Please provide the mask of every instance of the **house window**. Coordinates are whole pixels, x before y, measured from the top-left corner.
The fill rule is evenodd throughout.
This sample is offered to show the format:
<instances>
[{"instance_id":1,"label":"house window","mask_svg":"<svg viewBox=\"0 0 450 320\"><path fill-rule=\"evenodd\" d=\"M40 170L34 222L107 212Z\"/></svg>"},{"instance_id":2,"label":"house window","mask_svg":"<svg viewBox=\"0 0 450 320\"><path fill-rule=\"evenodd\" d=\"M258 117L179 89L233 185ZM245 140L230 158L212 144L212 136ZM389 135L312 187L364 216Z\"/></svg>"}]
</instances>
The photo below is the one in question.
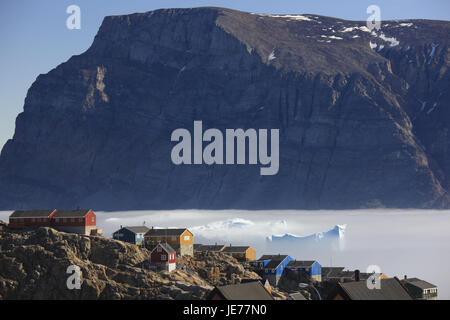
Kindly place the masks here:
<instances>
[{"instance_id":1,"label":"house window","mask_svg":"<svg viewBox=\"0 0 450 320\"><path fill-rule=\"evenodd\" d=\"M184 240L187 241L190 239L190 236L184 236Z\"/></svg>"},{"instance_id":2,"label":"house window","mask_svg":"<svg viewBox=\"0 0 450 320\"><path fill-rule=\"evenodd\" d=\"M161 255L161 260L164 261L166 260L166 255Z\"/></svg>"},{"instance_id":3,"label":"house window","mask_svg":"<svg viewBox=\"0 0 450 320\"><path fill-rule=\"evenodd\" d=\"M93 222L95 222L95 217L92 217L91 220Z\"/></svg>"},{"instance_id":4,"label":"house window","mask_svg":"<svg viewBox=\"0 0 450 320\"><path fill-rule=\"evenodd\" d=\"M157 250L157 252L161 252L162 251L161 247L158 247Z\"/></svg>"}]
</instances>

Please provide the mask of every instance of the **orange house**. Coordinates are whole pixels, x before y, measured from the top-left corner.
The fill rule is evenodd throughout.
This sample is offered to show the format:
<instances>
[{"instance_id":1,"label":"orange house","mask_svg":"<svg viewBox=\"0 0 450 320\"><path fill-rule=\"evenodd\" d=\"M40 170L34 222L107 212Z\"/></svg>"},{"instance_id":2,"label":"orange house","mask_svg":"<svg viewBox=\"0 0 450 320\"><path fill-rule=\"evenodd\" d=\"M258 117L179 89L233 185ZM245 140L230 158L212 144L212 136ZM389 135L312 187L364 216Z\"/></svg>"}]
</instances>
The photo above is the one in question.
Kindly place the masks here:
<instances>
[{"instance_id":1,"label":"orange house","mask_svg":"<svg viewBox=\"0 0 450 320\"><path fill-rule=\"evenodd\" d=\"M184 228L178 228L156 229L152 227L144 236L145 246L149 247L153 247L160 243L167 243L176 250L177 254L181 256L186 255L193 256L193 250L194 236L188 229Z\"/></svg>"},{"instance_id":2,"label":"orange house","mask_svg":"<svg viewBox=\"0 0 450 320\"><path fill-rule=\"evenodd\" d=\"M256 253L254 249L250 246L228 246L230 247L225 247L221 252L230 254L234 257L239 260L251 261L256 260Z\"/></svg>"}]
</instances>

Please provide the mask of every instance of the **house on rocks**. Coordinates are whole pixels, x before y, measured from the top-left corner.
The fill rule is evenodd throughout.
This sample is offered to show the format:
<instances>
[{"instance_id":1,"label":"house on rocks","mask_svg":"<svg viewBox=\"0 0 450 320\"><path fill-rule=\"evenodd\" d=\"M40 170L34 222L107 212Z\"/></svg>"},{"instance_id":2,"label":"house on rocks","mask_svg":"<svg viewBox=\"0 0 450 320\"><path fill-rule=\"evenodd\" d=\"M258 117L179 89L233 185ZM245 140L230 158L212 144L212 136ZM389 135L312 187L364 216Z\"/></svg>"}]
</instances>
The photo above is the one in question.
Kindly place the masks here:
<instances>
[{"instance_id":1,"label":"house on rocks","mask_svg":"<svg viewBox=\"0 0 450 320\"><path fill-rule=\"evenodd\" d=\"M228 254L229 254L235 258L242 261L250 261L255 260L256 256L256 253L254 249L250 246L233 246L229 246L224 248L221 252Z\"/></svg>"},{"instance_id":2,"label":"house on rocks","mask_svg":"<svg viewBox=\"0 0 450 320\"><path fill-rule=\"evenodd\" d=\"M176 269L176 251L167 243L159 243L151 250L150 257L150 265L155 266L157 270L168 271L170 272Z\"/></svg>"},{"instance_id":3,"label":"house on rocks","mask_svg":"<svg viewBox=\"0 0 450 320\"><path fill-rule=\"evenodd\" d=\"M8 227L17 229L33 227L51 227L60 231L88 235L97 235L101 234L101 229L97 229L96 222L96 214L91 210L79 210L81 209L73 210L59 210L51 209L49 210L21 210L15 211L10 215Z\"/></svg>"},{"instance_id":4,"label":"house on rocks","mask_svg":"<svg viewBox=\"0 0 450 320\"><path fill-rule=\"evenodd\" d=\"M264 280L268 280L271 286L275 287L279 285L278 284L281 278L285 274L285 270L288 263L294 259L288 255L273 255L269 262L263 267L262 272L262 276Z\"/></svg>"},{"instance_id":5,"label":"house on rocks","mask_svg":"<svg viewBox=\"0 0 450 320\"><path fill-rule=\"evenodd\" d=\"M121 225L121 228L113 233L113 239L120 240L125 242L132 243L137 245L141 245L144 241L144 236L149 229L150 228L148 228L144 226L130 226L122 227Z\"/></svg>"},{"instance_id":6,"label":"house on rocks","mask_svg":"<svg viewBox=\"0 0 450 320\"><path fill-rule=\"evenodd\" d=\"M147 231L144 236L144 243L147 248L152 248L159 243L166 243L170 245L176 251L179 256L193 256L194 252L194 235L188 229L184 228L172 228L158 229L153 227Z\"/></svg>"},{"instance_id":7,"label":"house on rocks","mask_svg":"<svg viewBox=\"0 0 450 320\"><path fill-rule=\"evenodd\" d=\"M311 281L322 282L321 274L322 276L321 264L316 261L310 260L306 261L302 261L292 260L286 265L286 269L290 272L297 274L297 275L305 278L305 281Z\"/></svg>"}]
</instances>

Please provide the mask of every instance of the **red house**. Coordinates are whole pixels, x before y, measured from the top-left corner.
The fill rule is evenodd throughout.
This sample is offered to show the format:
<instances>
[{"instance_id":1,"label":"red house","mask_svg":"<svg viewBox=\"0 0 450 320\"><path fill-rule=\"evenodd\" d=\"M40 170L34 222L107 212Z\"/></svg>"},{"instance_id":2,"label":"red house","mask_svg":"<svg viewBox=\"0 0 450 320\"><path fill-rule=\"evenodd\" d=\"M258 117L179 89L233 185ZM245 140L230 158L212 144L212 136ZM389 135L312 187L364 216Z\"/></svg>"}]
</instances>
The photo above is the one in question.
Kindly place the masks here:
<instances>
[{"instance_id":1,"label":"red house","mask_svg":"<svg viewBox=\"0 0 450 320\"><path fill-rule=\"evenodd\" d=\"M40 227L43 226L50 227L51 216L55 214L56 210L52 209L50 210L22 210L14 211L9 217L9 222L8 227L11 228Z\"/></svg>"},{"instance_id":2,"label":"red house","mask_svg":"<svg viewBox=\"0 0 450 320\"><path fill-rule=\"evenodd\" d=\"M96 217L95 213L91 210L57 210L51 217L51 226L58 230L66 232L88 235L97 231L96 222Z\"/></svg>"},{"instance_id":3,"label":"red house","mask_svg":"<svg viewBox=\"0 0 450 320\"><path fill-rule=\"evenodd\" d=\"M156 267L161 270L171 271L176 269L176 252L169 244L165 243L160 243L155 246L151 252L150 257L150 263Z\"/></svg>"},{"instance_id":4,"label":"red house","mask_svg":"<svg viewBox=\"0 0 450 320\"><path fill-rule=\"evenodd\" d=\"M96 214L91 210L28 210L24 211L14 211L9 218L9 227L12 228L39 227L52 227L58 230L66 232L89 235L92 233L98 234L96 224Z\"/></svg>"}]
</instances>

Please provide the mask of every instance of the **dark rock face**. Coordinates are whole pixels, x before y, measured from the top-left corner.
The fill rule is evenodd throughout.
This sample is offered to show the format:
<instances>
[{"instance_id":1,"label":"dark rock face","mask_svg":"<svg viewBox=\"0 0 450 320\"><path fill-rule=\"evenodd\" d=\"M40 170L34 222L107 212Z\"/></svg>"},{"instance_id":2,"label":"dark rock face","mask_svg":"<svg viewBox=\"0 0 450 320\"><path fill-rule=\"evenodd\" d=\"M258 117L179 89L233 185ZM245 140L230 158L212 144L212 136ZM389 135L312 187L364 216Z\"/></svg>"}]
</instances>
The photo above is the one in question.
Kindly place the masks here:
<instances>
[{"instance_id":1,"label":"dark rock face","mask_svg":"<svg viewBox=\"0 0 450 320\"><path fill-rule=\"evenodd\" d=\"M4 209L20 208L85 206L97 209L238 208L255 209L290 209L384 207L449 207L450 170L449 47L450 22L411 20L383 22L381 32L371 33L364 29L365 23L308 15L296 18L267 16L216 8L193 9L170 9L124 16L106 17L92 45L85 53L73 57L45 75L40 75L29 90L22 113L17 118L15 135L3 148L0 158L0 207ZM280 163L278 175L259 176L259 166L241 165L174 165L169 155L175 143L170 141L171 132L178 128L192 129L194 120L202 120L204 128L256 128L280 128Z\"/></svg>"}]
</instances>

